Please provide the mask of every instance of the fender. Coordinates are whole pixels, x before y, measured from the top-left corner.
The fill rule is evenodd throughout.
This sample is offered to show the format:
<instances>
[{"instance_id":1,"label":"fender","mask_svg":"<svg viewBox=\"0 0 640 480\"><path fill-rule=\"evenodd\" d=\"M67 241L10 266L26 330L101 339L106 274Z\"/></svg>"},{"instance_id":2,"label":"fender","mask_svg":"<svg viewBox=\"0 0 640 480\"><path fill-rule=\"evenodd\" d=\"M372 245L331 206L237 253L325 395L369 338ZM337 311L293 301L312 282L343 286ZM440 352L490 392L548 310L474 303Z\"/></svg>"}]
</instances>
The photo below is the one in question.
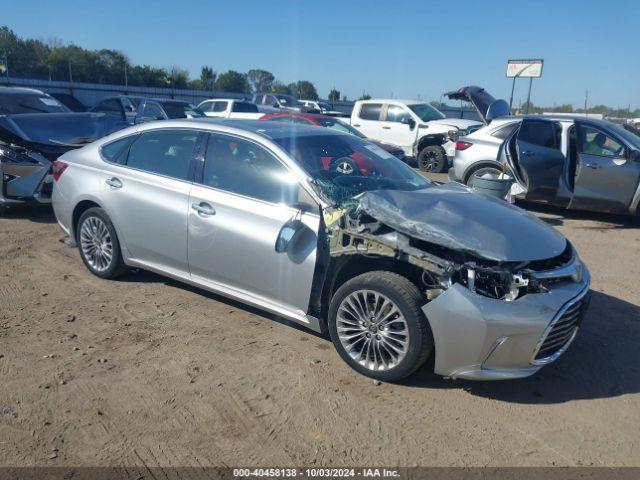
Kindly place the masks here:
<instances>
[{"instance_id":1,"label":"fender","mask_svg":"<svg viewBox=\"0 0 640 480\"><path fill-rule=\"evenodd\" d=\"M427 146L434 145L442 145L448 141L448 137L442 133L433 133L424 135L419 138L414 145L414 156L417 156L422 149Z\"/></svg>"}]
</instances>

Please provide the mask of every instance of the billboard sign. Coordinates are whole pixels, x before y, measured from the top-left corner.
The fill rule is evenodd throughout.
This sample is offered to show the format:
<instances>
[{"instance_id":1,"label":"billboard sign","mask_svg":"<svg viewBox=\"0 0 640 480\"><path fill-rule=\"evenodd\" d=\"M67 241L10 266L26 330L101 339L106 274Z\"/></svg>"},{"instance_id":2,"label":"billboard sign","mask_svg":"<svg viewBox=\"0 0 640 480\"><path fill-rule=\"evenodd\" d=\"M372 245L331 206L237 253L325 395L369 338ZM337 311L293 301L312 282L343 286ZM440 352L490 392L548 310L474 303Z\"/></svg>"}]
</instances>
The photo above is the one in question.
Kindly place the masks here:
<instances>
[{"instance_id":1,"label":"billboard sign","mask_svg":"<svg viewBox=\"0 0 640 480\"><path fill-rule=\"evenodd\" d=\"M513 78L517 77L524 78L538 78L542 76L543 63L543 59L509 59L507 66L507 78Z\"/></svg>"}]
</instances>

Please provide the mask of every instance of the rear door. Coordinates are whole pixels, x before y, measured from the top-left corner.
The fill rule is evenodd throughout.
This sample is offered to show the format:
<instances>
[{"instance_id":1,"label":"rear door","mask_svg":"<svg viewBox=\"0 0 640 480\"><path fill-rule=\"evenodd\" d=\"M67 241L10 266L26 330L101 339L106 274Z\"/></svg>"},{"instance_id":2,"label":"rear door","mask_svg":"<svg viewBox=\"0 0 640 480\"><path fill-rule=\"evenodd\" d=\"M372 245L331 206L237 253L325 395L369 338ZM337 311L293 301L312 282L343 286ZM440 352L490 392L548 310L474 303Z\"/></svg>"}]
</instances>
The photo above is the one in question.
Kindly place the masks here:
<instances>
[{"instance_id":1,"label":"rear door","mask_svg":"<svg viewBox=\"0 0 640 480\"><path fill-rule=\"evenodd\" d=\"M531 200L553 202L556 198L565 166L566 158L561 149L562 129L559 123L551 121L525 119L521 124L515 138L515 158L512 158L517 176L527 191L524 198Z\"/></svg>"},{"instance_id":2,"label":"rear door","mask_svg":"<svg viewBox=\"0 0 640 480\"><path fill-rule=\"evenodd\" d=\"M621 139L614 134L599 126L584 123L576 122L576 137L577 157L574 193L569 208L616 212L627 212L639 182L640 172L640 165L629 158L629 150Z\"/></svg>"},{"instance_id":3,"label":"rear door","mask_svg":"<svg viewBox=\"0 0 640 480\"><path fill-rule=\"evenodd\" d=\"M199 132L189 129L160 129L143 132L133 139L121 161L106 163L102 173L101 193L107 213L113 219L121 241L132 259L150 267L160 268L181 276L188 276L187 255L187 226L189 194L192 186L193 158L199 136ZM106 144L103 150L111 145Z\"/></svg>"},{"instance_id":4,"label":"rear door","mask_svg":"<svg viewBox=\"0 0 640 480\"><path fill-rule=\"evenodd\" d=\"M189 203L189 227L188 254L192 278L222 292L242 298L246 301L281 313L302 316L307 312L316 260L317 236L319 225L318 211L302 213L294 206L304 192L291 172L272 152L248 139L222 134L212 133L209 137L201 173L194 185ZM276 240L282 227L291 219L299 219L307 226L294 249L285 253L276 253L275 248Z\"/></svg>"},{"instance_id":5,"label":"rear door","mask_svg":"<svg viewBox=\"0 0 640 480\"><path fill-rule=\"evenodd\" d=\"M413 129L407 122L413 118L405 106L390 103L387 107L384 120L382 124L382 136L381 141L390 144L396 145L401 147L406 151L411 151L416 137L416 128L414 122Z\"/></svg>"},{"instance_id":6,"label":"rear door","mask_svg":"<svg viewBox=\"0 0 640 480\"><path fill-rule=\"evenodd\" d=\"M363 134L367 137L376 140L382 141L382 128L381 119L383 103L360 103L358 112L352 122L352 126L359 130Z\"/></svg>"}]
</instances>

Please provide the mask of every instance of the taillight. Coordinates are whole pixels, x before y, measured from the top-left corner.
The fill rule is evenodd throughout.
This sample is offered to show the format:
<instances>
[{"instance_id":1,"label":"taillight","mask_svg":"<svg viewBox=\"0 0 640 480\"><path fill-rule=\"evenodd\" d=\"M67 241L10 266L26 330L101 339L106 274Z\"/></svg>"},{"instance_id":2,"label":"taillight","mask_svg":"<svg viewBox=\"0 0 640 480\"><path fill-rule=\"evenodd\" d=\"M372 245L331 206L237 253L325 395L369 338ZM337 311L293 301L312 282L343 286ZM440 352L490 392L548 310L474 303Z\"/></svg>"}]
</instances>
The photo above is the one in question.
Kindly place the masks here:
<instances>
[{"instance_id":1,"label":"taillight","mask_svg":"<svg viewBox=\"0 0 640 480\"><path fill-rule=\"evenodd\" d=\"M474 144L469 142L463 141L457 141L455 145L455 150L458 151L466 150L467 149L473 145Z\"/></svg>"},{"instance_id":2,"label":"taillight","mask_svg":"<svg viewBox=\"0 0 640 480\"><path fill-rule=\"evenodd\" d=\"M64 162L57 160L52 163L52 176L54 180L54 181L58 181L63 173L65 171L68 166L68 164Z\"/></svg>"}]
</instances>

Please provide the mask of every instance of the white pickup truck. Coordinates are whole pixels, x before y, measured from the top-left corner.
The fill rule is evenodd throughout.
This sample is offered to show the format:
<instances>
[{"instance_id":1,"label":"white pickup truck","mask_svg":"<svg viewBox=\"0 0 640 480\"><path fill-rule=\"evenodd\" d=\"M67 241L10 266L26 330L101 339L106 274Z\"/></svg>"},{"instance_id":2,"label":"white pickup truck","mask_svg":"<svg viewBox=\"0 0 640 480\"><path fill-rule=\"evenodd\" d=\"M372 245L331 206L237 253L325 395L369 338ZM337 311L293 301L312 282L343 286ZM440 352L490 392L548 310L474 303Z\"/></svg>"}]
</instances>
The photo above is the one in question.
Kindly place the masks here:
<instances>
[{"instance_id":1,"label":"white pickup truck","mask_svg":"<svg viewBox=\"0 0 640 480\"><path fill-rule=\"evenodd\" d=\"M259 119L265 114L260 112L255 104L243 100L217 98L203 101L196 107L209 117L230 118L245 119Z\"/></svg>"},{"instance_id":2,"label":"white pickup truck","mask_svg":"<svg viewBox=\"0 0 640 480\"><path fill-rule=\"evenodd\" d=\"M408 156L415 157L419 168L433 173L446 171L450 160L455 155L455 142L459 136L466 135L484 124L473 120L448 118L438 110L429 104L408 100L386 99L359 100L355 103L350 120L351 125L363 133L366 137L383 142L400 146Z\"/></svg>"}]
</instances>

